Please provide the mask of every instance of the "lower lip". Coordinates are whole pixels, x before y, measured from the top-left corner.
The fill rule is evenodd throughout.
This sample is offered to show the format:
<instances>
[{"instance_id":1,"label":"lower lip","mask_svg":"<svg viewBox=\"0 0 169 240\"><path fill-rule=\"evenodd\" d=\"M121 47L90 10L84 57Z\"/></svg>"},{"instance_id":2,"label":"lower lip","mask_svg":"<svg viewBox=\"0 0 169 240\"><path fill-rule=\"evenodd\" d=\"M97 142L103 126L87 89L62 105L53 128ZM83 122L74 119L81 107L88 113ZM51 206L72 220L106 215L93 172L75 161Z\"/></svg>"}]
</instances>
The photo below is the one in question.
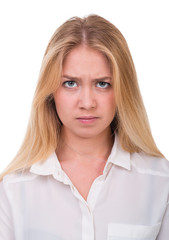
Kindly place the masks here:
<instances>
[{"instance_id":1,"label":"lower lip","mask_svg":"<svg viewBox=\"0 0 169 240\"><path fill-rule=\"evenodd\" d=\"M84 118L78 118L77 120L82 123L85 124L89 124L93 123L98 119L96 118L92 118L88 119Z\"/></svg>"}]
</instances>

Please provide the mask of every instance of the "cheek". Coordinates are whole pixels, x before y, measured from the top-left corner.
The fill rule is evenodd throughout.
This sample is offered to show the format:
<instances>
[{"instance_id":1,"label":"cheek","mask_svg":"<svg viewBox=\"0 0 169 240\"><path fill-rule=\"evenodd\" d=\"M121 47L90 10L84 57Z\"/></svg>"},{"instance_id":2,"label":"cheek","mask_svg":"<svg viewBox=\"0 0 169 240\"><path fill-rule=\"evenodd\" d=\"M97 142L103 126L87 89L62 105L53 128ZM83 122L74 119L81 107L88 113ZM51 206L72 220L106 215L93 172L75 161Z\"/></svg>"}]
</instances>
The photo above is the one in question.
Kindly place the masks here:
<instances>
[{"instance_id":1,"label":"cheek","mask_svg":"<svg viewBox=\"0 0 169 240\"><path fill-rule=\"evenodd\" d=\"M60 90L58 90L54 95L54 99L56 107L56 108L60 109L59 108L63 107L63 106L65 102L65 106L67 103L67 99L64 93Z\"/></svg>"},{"instance_id":2,"label":"cheek","mask_svg":"<svg viewBox=\"0 0 169 240\"><path fill-rule=\"evenodd\" d=\"M71 102L70 99L70 97L62 93L58 93L57 95L55 94L54 98L56 109L57 112L60 118L60 119L69 116L72 111L73 103L71 98Z\"/></svg>"},{"instance_id":3,"label":"cheek","mask_svg":"<svg viewBox=\"0 0 169 240\"><path fill-rule=\"evenodd\" d=\"M113 110L114 109L116 105L115 100L114 93L109 94L106 98L104 98L102 99L102 103L105 107L106 108L110 110L111 108Z\"/></svg>"},{"instance_id":4,"label":"cheek","mask_svg":"<svg viewBox=\"0 0 169 240\"><path fill-rule=\"evenodd\" d=\"M104 99L103 103L104 109L103 109L105 117L110 120L112 121L115 115L116 108L115 97L114 99L114 94L110 94L106 99Z\"/></svg>"}]
</instances>

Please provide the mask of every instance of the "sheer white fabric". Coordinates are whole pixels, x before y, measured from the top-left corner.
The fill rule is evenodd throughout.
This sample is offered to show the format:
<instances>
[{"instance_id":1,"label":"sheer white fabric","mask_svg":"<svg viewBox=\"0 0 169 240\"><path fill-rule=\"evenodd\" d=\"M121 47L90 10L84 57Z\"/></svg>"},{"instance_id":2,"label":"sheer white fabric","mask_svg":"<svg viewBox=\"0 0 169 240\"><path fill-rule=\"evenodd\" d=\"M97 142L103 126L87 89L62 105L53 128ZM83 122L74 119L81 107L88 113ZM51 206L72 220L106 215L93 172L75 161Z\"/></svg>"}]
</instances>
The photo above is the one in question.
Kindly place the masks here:
<instances>
[{"instance_id":1,"label":"sheer white fabric","mask_svg":"<svg viewBox=\"0 0 169 240\"><path fill-rule=\"evenodd\" d=\"M108 159L102 175L95 179L90 189L87 201L83 199L66 174L62 169L55 152L43 163L34 164L31 169L23 174L10 174L6 176L0 184L0 240L33 240L37 239L42 240L107 240L169 240L169 162L165 159L152 157L142 153L135 153L131 154L122 150L116 134L114 145L111 153Z\"/></svg>"}]
</instances>

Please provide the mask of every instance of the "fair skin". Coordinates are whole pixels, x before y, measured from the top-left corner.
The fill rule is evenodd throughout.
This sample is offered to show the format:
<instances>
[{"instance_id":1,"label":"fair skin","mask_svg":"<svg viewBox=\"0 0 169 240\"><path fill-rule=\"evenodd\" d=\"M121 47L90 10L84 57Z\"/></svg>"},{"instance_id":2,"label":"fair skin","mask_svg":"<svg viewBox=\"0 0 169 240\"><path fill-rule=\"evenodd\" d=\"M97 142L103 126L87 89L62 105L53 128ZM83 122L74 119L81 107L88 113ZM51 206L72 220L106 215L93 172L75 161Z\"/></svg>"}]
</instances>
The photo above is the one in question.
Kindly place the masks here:
<instances>
[{"instance_id":1,"label":"fair skin","mask_svg":"<svg viewBox=\"0 0 169 240\"><path fill-rule=\"evenodd\" d=\"M106 58L102 53L85 45L80 45L72 50L68 55L64 61L61 82L60 86L54 94L55 103L58 115L63 125L61 135L62 143L56 151L58 158L63 169L71 180L73 184L77 189L86 201L91 186L94 180L103 173L103 170L113 145L113 140L110 126L115 114L115 103L114 92L112 84L112 73Z\"/></svg>"}]
</instances>

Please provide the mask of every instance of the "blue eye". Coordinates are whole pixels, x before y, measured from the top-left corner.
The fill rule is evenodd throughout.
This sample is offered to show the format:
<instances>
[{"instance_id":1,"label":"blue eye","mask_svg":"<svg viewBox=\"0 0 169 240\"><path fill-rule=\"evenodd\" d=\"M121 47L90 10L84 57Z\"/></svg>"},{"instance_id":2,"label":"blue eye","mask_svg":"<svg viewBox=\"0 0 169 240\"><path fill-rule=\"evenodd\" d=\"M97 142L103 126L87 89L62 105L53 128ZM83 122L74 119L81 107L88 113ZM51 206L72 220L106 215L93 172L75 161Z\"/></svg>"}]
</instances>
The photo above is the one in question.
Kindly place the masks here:
<instances>
[{"instance_id":1,"label":"blue eye","mask_svg":"<svg viewBox=\"0 0 169 240\"><path fill-rule=\"evenodd\" d=\"M77 83L74 81L67 81L63 83L64 86L68 88L72 88L77 87Z\"/></svg>"},{"instance_id":2,"label":"blue eye","mask_svg":"<svg viewBox=\"0 0 169 240\"><path fill-rule=\"evenodd\" d=\"M110 85L110 83L104 82L98 82L97 85L99 88L108 88Z\"/></svg>"}]
</instances>

